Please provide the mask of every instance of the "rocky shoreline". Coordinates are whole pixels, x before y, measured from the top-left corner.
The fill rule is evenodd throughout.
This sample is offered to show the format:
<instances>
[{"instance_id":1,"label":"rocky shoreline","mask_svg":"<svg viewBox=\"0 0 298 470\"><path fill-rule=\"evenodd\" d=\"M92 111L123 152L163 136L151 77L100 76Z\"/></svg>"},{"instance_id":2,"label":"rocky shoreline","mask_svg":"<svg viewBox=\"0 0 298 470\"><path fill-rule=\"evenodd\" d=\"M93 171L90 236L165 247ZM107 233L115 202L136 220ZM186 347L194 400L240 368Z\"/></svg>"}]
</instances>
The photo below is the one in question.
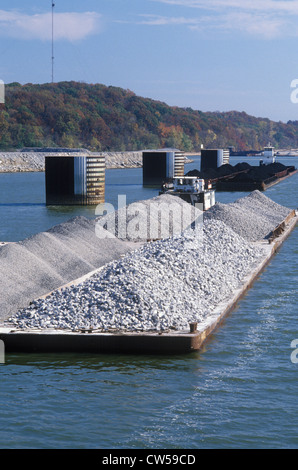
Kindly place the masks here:
<instances>
[{"instance_id":1,"label":"rocky shoreline","mask_svg":"<svg viewBox=\"0 0 298 470\"><path fill-rule=\"evenodd\" d=\"M23 172L43 172L45 169L45 157L55 154L52 152L23 152L19 151L17 152L4 152L0 153L0 173ZM104 152L106 159L106 169L129 168L137 168L142 166L142 152ZM66 156L75 155L80 155L76 152L63 152L62 154ZM88 153L93 154L89 151Z\"/></svg>"},{"instance_id":2,"label":"rocky shoreline","mask_svg":"<svg viewBox=\"0 0 298 470\"><path fill-rule=\"evenodd\" d=\"M22 151L17 151L13 152L4 152L0 153L0 173L32 172L45 172L45 157L55 155L55 152L50 152L30 151L26 152ZM106 159L106 169L113 169L136 168L142 168L142 151L134 151L130 152L102 152L101 154L105 155ZM80 152L67 152L59 152L59 155L70 156L80 155ZM88 154L92 155L92 152L84 151L84 155ZM186 163L193 161L187 158Z\"/></svg>"}]
</instances>

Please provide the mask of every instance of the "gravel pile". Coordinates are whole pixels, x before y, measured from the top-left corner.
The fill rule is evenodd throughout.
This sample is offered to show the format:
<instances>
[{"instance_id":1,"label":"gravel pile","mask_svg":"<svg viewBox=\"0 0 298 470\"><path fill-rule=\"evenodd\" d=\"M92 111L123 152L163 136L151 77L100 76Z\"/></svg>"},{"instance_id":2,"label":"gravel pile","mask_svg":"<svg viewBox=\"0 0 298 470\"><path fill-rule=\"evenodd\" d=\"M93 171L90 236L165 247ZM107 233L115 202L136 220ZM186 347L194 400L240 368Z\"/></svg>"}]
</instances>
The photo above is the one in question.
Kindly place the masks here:
<instances>
[{"instance_id":1,"label":"gravel pile","mask_svg":"<svg viewBox=\"0 0 298 470\"><path fill-rule=\"evenodd\" d=\"M33 236L21 242L0 246L0 320L3 320L20 309L28 306L31 301L96 269L130 251L135 248L135 244L126 243L114 238L106 238L104 232L99 239L95 234L95 222L82 217L77 217L50 230Z\"/></svg>"},{"instance_id":2,"label":"gravel pile","mask_svg":"<svg viewBox=\"0 0 298 470\"><path fill-rule=\"evenodd\" d=\"M265 220L269 220L273 227L271 229L278 225L288 216L291 211L291 209L283 206L275 202L266 196L261 192L257 190L242 198L238 199L235 203L236 206L252 211L259 216L264 218Z\"/></svg>"},{"instance_id":3,"label":"gravel pile","mask_svg":"<svg viewBox=\"0 0 298 470\"><path fill-rule=\"evenodd\" d=\"M239 235L249 241L254 242L266 238L274 228L284 220L291 210L274 202L259 191L254 191L249 195L239 199L233 203L227 204L217 203L204 214L204 220L218 220L223 222Z\"/></svg>"},{"instance_id":4,"label":"gravel pile","mask_svg":"<svg viewBox=\"0 0 298 470\"><path fill-rule=\"evenodd\" d=\"M179 234L195 223L199 225L203 223L202 212L180 198L172 195L164 194L150 199L130 204L114 212L96 219L96 224L100 231L103 228L119 238L125 240L141 242L171 237L175 234Z\"/></svg>"},{"instance_id":5,"label":"gravel pile","mask_svg":"<svg viewBox=\"0 0 298 470\"><path fill-rule=\"evenodd\" d=\"M54 293L46 299L36 301L28 308L19 312L9 320L8 325L19 328L58 328L76 330L83 328L90 328L102 330L148 331L153 330L188 330L190 321L204 321L220 302L229 298L240 285L244 278L264 255L263 251L252 246L221 222L214 220L204 222L203 232L199 229L189 229L183 233L172 238L150 243L126 255L123 259L109 263L98 273L79 285L70 287Z\"/></svg>"}]
</instances>

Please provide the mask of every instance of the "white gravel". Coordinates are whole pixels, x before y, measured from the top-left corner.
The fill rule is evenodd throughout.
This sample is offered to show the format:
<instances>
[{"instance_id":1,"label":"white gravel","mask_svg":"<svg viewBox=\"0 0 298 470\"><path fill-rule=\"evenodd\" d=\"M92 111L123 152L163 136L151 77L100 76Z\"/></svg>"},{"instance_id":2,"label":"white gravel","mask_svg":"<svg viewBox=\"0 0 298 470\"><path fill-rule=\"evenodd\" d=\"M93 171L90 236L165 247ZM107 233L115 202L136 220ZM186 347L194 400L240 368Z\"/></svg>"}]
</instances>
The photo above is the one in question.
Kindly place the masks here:
<instances>
[{"instance_id":1,"label":"white gravel","mask_svg":"<svg viewBox=\"0 0 298 470\"><path fill-rule=\"evenodd\" d=\"M125 206L113 212L96 219L96 226L100 232L103 228L119 239L135 242L141 242L163 238L168 238L176 234L180 234L185 230L196 223L200 227L203 222L203 212L176 196L165 194L146 200L139 201Z\"/></svg>"},{"instance_id":2,"label":"white gravel","mask_svg":"<svg viewBox=\"0 0 298 470\"><path fill-rule=\"evenodd\" d=\"M128 253L122 259L113 261L107 264L97 273L83 283L56 291L47 298L34 301L30 307L21 310L9 318L7 325L22 329L32 328L39 329L53 328L70 330L93 329L102 331L117 330L131 331L188 330L190 322L206 320L221 301L228 301L243 281L261 261L265 255L264 249L256 246L252 241L263 239L279 223L287 216L290 210L275 203L257 190L248 196L240 199L232 204L218 204L205 214L203 226L199 224L180 233L176 233L171 237L146 244L142 247ZM144 201L143 209L139 211L139 222L148 228L148 206L152 200ZM166 197L162 196L153 200L172 202L173 196ZM181 215L179 210L174 213L173 225ZM133 219L129 218L124 224L125 230ZM201 211L193 215L201 217ZM183 206L183 201L174 199ZM101 226L97 226L97 230L103 230ZM127 207L123 213L127 215Z\"/></svg>"},{"instance_id":3,"label":"white gravel","mask_svg":"<svg viewBox=\"0 0 298 470\"><path fill-rule=\"evenodd\" d=\"M83 328L91 328L106 331L111 329L131 331L144 330L187 330L191 321L201 321L207 318L219 302L229 298L240 285L244 278L260 260L264 253L249 244L223 223L216 221L205 221L203 237L201 231L189 229L181 235L148 244L126 255L122 260L109 263L100 272L81 284L54 293L46 299L36 301L29 307L10 318L8 325L23 329L30 328L58 328L75 330Z\"/></svg>"},{"instance_id":4,"label":"white gravel","mask_svg":"<svg viewBox=\"0 0 298 470\"><path fill-rule=\"evenodd\" d=\"M223 222L248 241L256 241L266 238L274 228L284 220L290 212L290 209L282 206L274 202L259 191L255 191L248 195L239 199L233 203L227 204L217 203L209 210L204 215L204 220L218 220Z\"/></svg>"},{"instance_id":5,"label":"white gravel","mask_svg":"<svg viewBox=\"0 0 298 470\"><path fill-rule=\"evenodd\" d=\"M126 243L114 238L105 238L104 233L98 238L95 233L95 222L84 217L76 217L45 232L40 233L20 242L0 246L0 320L3 320L20 309L28 306L29 302L58 288L116 259L135 248L135 244Z\"/></svg>"},{"instance_id":6,"label":"white gravel","mask_svg":"<svg viewBox=\"0 0 298 470\"><path fill-rule=\"evenodd\" d=\"M290 213L291 209L280 205L272 200L263 193L259 191L254 191L247 196L239 199L234 203L238 206L247 210L251 210L260 217L262 217L267 221L268 221L275 226L281 223Z\"/></svg>"}]
</instances>

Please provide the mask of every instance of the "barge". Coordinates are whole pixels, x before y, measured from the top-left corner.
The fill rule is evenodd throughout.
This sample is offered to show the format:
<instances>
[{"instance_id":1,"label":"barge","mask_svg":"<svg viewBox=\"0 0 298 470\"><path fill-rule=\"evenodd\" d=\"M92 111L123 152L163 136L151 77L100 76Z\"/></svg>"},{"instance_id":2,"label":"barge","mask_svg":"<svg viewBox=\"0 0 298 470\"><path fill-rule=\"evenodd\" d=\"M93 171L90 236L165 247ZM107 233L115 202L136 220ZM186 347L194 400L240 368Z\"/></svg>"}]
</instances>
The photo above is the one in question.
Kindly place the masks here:
<instances>
[{"instance_id":1,"label":"barge","mask_svg":"<svg viewBox=\"0 0 298 470\"><path fill-rule=\"evenodd\" d=\"M217 191L224 191L228 192L233 191L240 191L250 192L258 190L263 192L272 186L277 184L287 178L296 174L298 170L293 166L286 166L278 162L260 161L260 166L252 166L245 162L239 163L233 167L230 165L223 165L215 170L211 169L201 172L197 170L192 170L188 172L186 176L195 176L204 179L206 184L211 185Z\"/></svg>"},{"instance_id":2,"label":"barge","mask_svg":"<svg viewBox=\"0 0 298 470\"><path fill-rule=\"evenodd\" d=\"M4 343L6 353L86 353L157 354L185 354L199 351L203 345L228 314L230 314L247 291L261 274L280 247L294 229L298 221L297 213L294 209L284 221L269 234L269 238L256 243L264 248L266 253L263 259L255 269L250 273L231 299L220 304L216 308L206 321L199 323L191 323L188 331L176 331L160 332L152 331L134 332L116 331L102 332L88 329L79 331L61 330L18 330L11 328L0 328L0 338ZM81 282L82 278L71 283L71 285Z\"/></svg>"},{"instance_id":3,"label":"barge","mask_svg":"<svg viewBox=\"0 0 298 470\"><path fill-rule=\"evenodd\" d=\"M253 175L248 172L243 172L239 175L231 175L224 178L218 180L214 182L217 191L240 191L251 192L257 190L262 191L262 192L290 177L297 173L298 171L296 168L291 166L281 171L274 174L274 175L264 179L255 179Z\"/></svg>"}]
</instances>

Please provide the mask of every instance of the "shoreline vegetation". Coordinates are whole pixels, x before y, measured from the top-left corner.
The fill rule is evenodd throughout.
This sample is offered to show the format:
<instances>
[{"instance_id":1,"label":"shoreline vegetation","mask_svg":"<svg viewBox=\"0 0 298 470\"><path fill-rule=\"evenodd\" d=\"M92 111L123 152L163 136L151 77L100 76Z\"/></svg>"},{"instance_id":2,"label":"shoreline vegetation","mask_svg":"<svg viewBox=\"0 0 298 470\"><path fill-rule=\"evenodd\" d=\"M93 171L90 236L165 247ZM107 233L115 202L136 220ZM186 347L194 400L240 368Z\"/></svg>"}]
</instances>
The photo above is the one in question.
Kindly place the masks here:
<instances>
[{"instance_id":1,"label":"shoreline vegetation","mask_svg":"<svg viewBox=\"0 0 298 470\"><path fill-rule=\"evenodd\" d=\"M14 152L0 152L0 173L32 172L45 172L45 156L55 156L55 153L51 152L33 152L35 151L27 152L16 151ZM142 151L134 151L130 152L99 152L106 156L106 169L115 169L138 168L142 168ZM59 155L71 156L80 155L80 153L76 153L69 151L71 152L63 152ZM185 164L190 163L193 161L187 157ZM91 155L92 155L92 152L86 152ZM84 154L83 149L81 154Z\"/></svg>"},{"instance_id":2,"label":"shoreline vegetation","mask_svg":"<svg viewBox=\"0 0 298 470\"><path fill-rule=\"evenodd\" d=\"M225 148L232 147L241 151L252 149L259 154L269 142L275 149L298 148L298 121L274 122L267 118L258 118L239 111L219 112L204 112L190 108L182 108L151 99L138 96L131 90L100 84L88 84L71 81L55 83L22 85L16 82L5 85L5 103L0 105L0 148L1 152L19 149L50 148L76 148L80 147L102 152L125 152L148 148L176 148L189 152L200 152L202 144L206 148Z\"/></svg>"}]
</instances>

